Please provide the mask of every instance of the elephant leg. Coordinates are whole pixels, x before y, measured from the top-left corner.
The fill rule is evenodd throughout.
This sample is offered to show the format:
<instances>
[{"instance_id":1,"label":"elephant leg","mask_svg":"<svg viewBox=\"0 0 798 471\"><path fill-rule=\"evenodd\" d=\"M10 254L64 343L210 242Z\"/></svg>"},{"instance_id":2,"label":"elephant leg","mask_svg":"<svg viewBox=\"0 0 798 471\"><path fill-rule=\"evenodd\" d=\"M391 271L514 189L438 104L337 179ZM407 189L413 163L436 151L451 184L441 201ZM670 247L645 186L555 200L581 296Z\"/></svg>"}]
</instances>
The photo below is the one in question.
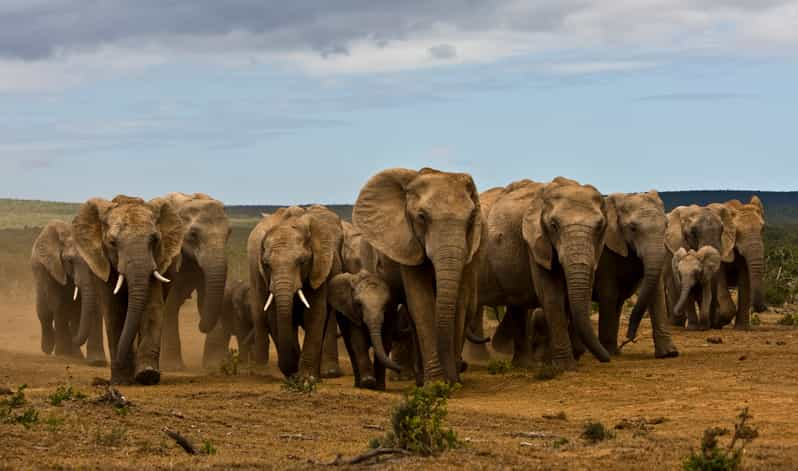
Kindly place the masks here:
<instances>
[{"instance_id":1,"label":"elephant leg","mask_svg":"<svg viewBox=\"0 0 798 471\"><path fill-rule=\"evenodd\" d=\"M612 355L618 355L619 353L617 340L620 323L620 319L621 311L618 306L622 307L623 302L619 300L618 296L609 290L600 291L599 302L599 318L598 329L600 344Z\"/></svg>"},{"instance_id":2,"label":"elephant leg","mask_svg":"<svg viewBox=\"0 0 798 471\"><path fill-rule=\"evenodd\" d=\"M515 324L512 320L512 317L506 315L506 309L504 314L499 321L499 324L491 340L491 345L494 351L505 354L513 354L514 334ZM498 312L500 308L496 307L496 312Z\"/></svg>"},{"instance_id":3,"label":"elephant leg","mask_svg":"<svg viewBox=\"0 0 798 471\"><path fill-rule=\"evenodd\" d=\"M185 365L182 356L182 345L179 330L179 312L182 305L189 297L190 293L186 294L182 286L176 286L171 288L165 304L163 319L163 336L162 355L161 362L164 368L170 370L185 370Z\"/></svg>"},{"instance_id":4,"label":"elephant leg","mask_svg":"<svg viewBox=\"0 0 798 471\"><path fill-rule=\"evenodd\" d=\"M65 341L69 343L69 356L78 359L83 360L84 356L80 345L77 345L71 340L78 335L81 313L80 303L73 302L66 307L66 312L69 326L66 333L68 337Z\"/></svg>"},{"instance_id":5,"label":"elephant leg","mask_svg":"<svg viewBox=\"0 0 798 471\"><path fill-rule=\"evenodd\" d=\"M435 303L433 288L435 282L433 273L429 266L423 265L418 267L401 265L400 269L406 295L409 312L414 324L418 342L418 346L421 356L420 360L423 367L423 375L424 381L441 381L446 379L439 357L438 349L437 328L435 320Z\"/></svg>"},{"instance_id":6,"label":"elephant leg","mask_svg":"<svg viewBox=\"0 0 798 471\"><path fill-rule=\"evenodd\" d=\"M268 361L269 335L270 330L270 323L276 322L276 317L275 308L273 305L268 312L264 312L260 309L255 310L255 319L253 325L254 333L254 337L252 349L252 360L256 366L265 366ZM277 332L275 330L271 332Z\"/></svg>"},{"instance_id":7,"label":"elephant leg","mask_svg":"<svg viewBox=\"0 0 798 471\"><path fill-rule=\"evenodd\" d=\"M93 314L92 324L87 344L87 362L90 366L103 367L107 365L105 350L103 340L103 323L102 316L98 309Z\"/></svg>"},{"instance_id":8,"label":"elephant leg","mask_svg":"<svg viewBox=\"0 0 798 471\"><path fill-rule=\"evenodd\" d=\"M337 323L333 321L335 315L329 314L330 319L327 323L327 326L324 334L321 370L321 378L336 378L342 376L342 373L339 364L338 342L337 335Z\"/></svg>"},{"instance_id":9,"label":"elephant leg","mask_svg":"<svg viewBox=\"0 0 798 471\"><path fill-rule=\"evenodd\" d=\"M554 367L567 370L572 370L576 368L576 363L571 346L568 317L566 313L565 288L565 281L560 277L546 274L542 287L541 297L548 331L551 355L551 362Z\"/></svg>"},{"instance_id":10,"label":"elephant leg","mask_svg":"<svg viewBox=\"0 0 798 471\"><path fill-rule=\"evenodd\" d=\"M41 351L47 355L49 355L53 353L55 346L55 330L53 324L54 315L42 294L37 294L36 299L36 310L41 326Z\"/></svg>"},{"instance_id":11,"label":"elephant leg","mask_svg":"<svg viewBox=\"0 0 798 471\"><path fill-rule=\"evenodd\" d=\"M533 356L533 348L531 340L531 328L528 309L522 306L512 306L507 306L506 314L502 322L507 322L508 328L512 330L513 340L513 355L512 364L517 367L524 368L530 368L534 366L535 362Z\"/></svg>"},{"instance_id":12,"label":"elephant leg","mask_svg":"<svg viewBox=\"0 0 798 471\"><path fill-rule=\"evenodd\" d=\"M162 335L164 305L162 295L162 284L154 283L151 287L151 294L142 319L139 331L139 344L136 352L135 379L139 384L148 385L158 384L160 380L160 368L159 364Z\"/></svg>"},{"instance_id":13,"label":"elephant leg","mask_svg":"<svg viewBox=\"0 0 798 471\"><path fill-rule=\"evenodd\" d=\"M377 383L373 364L369 355L369 335L365 328L353 326L349 323L349 333L347 337L349 344L347 348L350 350L350 359L353 369L356 373L356 387L371 389L376 389Z\"/></svg>"},{"instance_id":14,"label":"elephant leg","mask_svg":"<svg viewBox=\"0 0 798 471\"><path fill-rule=\"evenodd\" d=\"M663 274L665 297L665 308L672 326L685 327L686 317L680 313L673 312L678 300L679 287L676 284L673 275L670 260L665 265Z\"/></svg>"},{"instance_id":15,"label":"elephant leg","mask_svg":"<svg viewBox=\"0 0 798 471\"><path fill-rule=\"evenodd\" d=\"M652 332L656 358L671 358L676 357L680 354L673 342L672 335L667 320L667 309L665 305L665 301L664 285L660 283L649 307L649 312L651 320Z\"/></svg>"},{"instance_id":16,"label":"elephant leg","mask_svg":"<svg viewBox=\"0 0 798 471\"><path fill-rule=\"evenodd\" d=\"M310 302L311 308L305 310L304 319L304 326L305 334L300 355L300 362L298 374L302 377L311 377L320 378L321 370L321 361L324 337L325 331L327 327L328 319L327 292L326 285L322 285L319 289L315 290L311 296Z\"/></svg>"},{"instance_id":17,"label":"elephant leg","mask_svg":"<svg viewBox=\"0 0 798 471\"><path fill-rule=\"evenodd\" d=\"M736 263L738 270L738 298L734 329L746 330L750 330L750 316L752 300L751 295L750 277L748 268L745 262Z\"/></svg>"},{"instance_id":18,"label":"elephant leg","mask_svg":"<svg viewBox=\"0 0 798 471\"><path fill-rule=\"evenodd\" d=\"M219 369L226 359L229 351L229 346L231 333L224 328L220 321L205 337L203 349L202 366L207 369L214 370Z\"/></svg>"},{"instance_id":19,"label":"elephant leg","mask_svg":"<svg viewBox=\"0 0 798 471\"><path fill-rule=\"evenodd\" d=\"M361 377L360 366L361 362L353 348L351 334L353 328L350 322L343 315L336 313L336 318L344 341L344 345L349 357L354 377L354 387L361 387Z\"/></svg>"},{"instance_id":20,"label":"elephant leg","mask_svg":"<svg viewBox=\"0 0 798 471\"><path fill-rule=\"evenodd\" d=\"M104 317L111 359L111 384L132 384L134 373L134 349L130 350L126 358L119 358L117 354L119 342L125 319L126 303L117 303L113 298L110 302L111 306L104 313Z\"/></svg>"},{"instance_id":21,"label":"elephant leg","mask_svg":"<svg viewBox=\"0 0 798 471\"><path fill-rule=\"evenodd\" d=\"M390 354L390 358L396 362L401 367L401 371L391 373L391 379L400 381L403 380L411 380L415 377L414 373L415 365L414 354L413 333L407 335L402 339L396 342L395 348L393 348Z\"/></svg>"},{"instance_id":22,"label":"elephant leg","mask_svg":"<svg viewBox=\"0 0 798 471\"><path fill-rule=\"evenodd\" d=\"M736 315L737 309L731 297L728 286L725 273L725 267L722 265L718 273L716 281L715 292L718 307L717 308L717 314L720 325L723 326L729 324Z\"/></svg>"},{"instance_id":23,"label":"elephant leg","mask_svg":"<svg viewBox=\"0 0 798 471\"><path fill-rule=\"evenodd\" d=\"M703 328L699 321L696 309L696 303L695 298L691 295L689 299L684 308L687 315L687 330L702 330Z\"/></svg>"},{"instance_id":24,"label":"elephant leg","mask_svg":"<svg viewBox=\"0 0 798 471\"><path fill-rule=\"evenodd\" d=\"M61 306L56 312L54 317L55 325L55 356L73 357L76 356L74 347L71 335L72 331L70 323L70 319L71 309L67 306ZM82 359L82 354L79 355ZM79 353L79 346L77 350Z\"/></svg>"}]
</instances>

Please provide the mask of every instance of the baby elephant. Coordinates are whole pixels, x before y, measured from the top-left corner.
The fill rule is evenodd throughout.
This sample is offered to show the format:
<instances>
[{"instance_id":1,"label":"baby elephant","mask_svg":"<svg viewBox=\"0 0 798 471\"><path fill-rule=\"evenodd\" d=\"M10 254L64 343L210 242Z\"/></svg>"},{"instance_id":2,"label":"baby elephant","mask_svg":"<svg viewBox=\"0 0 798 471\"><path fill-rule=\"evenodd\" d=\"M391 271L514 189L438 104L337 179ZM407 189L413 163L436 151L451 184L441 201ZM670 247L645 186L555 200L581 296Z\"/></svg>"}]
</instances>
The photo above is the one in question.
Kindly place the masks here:
<instances>
[{"instance_id":1,"label":"baby elephant","mask_svg":"<svg viewBox=\"0 0 798 471\"><path fill-rule=\"evenodd\" d=\"M254 323L252 319L252 311L250 307L249 286L246 282L239 280L228 280L225 287L221 317L216 326L206 337L203 355L203 367L210 369L216 369L224 362L228 352L231 337L235 336L239 351L239 357L243 363L250 363L254 336ZM268 347L266 351L268 361Z\"/></svg>"},{"instance_id":2,"label":"baby elephant","mask_svg":"<svg viewBox=\"0 0 798 471\"><path fill-rule=\"evenodd\" d=\"M698 250L681 248L675 252L672 261L674 281L679 290L679 298L672 312L683 318L685 310L687 310L689 329L704 330L717 325L717 319L710 319L715 316L712 312L713 290L713 281L720 267L721 259L720 252L711 246L703 246ZM699 303L700 308L697 320L693 303Z\"/></svg>"},{"instance_id":3,"label":"baby elephant","mask_svg":"<svg viewBox=\"0 0 798 471\"><path fill-rule=\"evenodd\" d=\"M356 274L343 273L332 278L329 285L328 302L339 314L337 318L351 362L355 378L355 387L385 390L385 367L399 372L400 366L389 358L392 342L396 333L397 304L392 298L390 288L382 278L367 271L361 271ZM374 350L374 363L372 366L368 350L371 346Z\"/></svg>"}]
</instances>

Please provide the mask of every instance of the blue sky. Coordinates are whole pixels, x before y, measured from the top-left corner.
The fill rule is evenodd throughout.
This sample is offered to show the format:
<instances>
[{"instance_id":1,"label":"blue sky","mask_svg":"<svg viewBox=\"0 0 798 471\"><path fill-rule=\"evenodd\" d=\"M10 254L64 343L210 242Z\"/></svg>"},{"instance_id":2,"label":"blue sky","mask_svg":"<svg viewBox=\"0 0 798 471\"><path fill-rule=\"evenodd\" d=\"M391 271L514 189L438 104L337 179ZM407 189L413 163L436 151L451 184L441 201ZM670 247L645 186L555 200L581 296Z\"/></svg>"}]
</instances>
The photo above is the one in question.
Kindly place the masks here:
<instances>
[{"instance_id":1,"label":"blue sky","mask_svg":"<svg viewBox=\"0 0 798 471\"><path fill-rule=\"evenodd\" d=\"M385 167L428 167L472 173L480 191L524 177L544 181L560 175L595 184L602 192L687 189L798 190L798 27L798 1L693 0L486 2L477 6L470 1L328 2L174 1L165 9L156 1L2 0L0 12L0 197L77 201L120 193L151 197L171 191L204 191L231 204L352 203L366 178Z\"/></svg>"}]
</instances>

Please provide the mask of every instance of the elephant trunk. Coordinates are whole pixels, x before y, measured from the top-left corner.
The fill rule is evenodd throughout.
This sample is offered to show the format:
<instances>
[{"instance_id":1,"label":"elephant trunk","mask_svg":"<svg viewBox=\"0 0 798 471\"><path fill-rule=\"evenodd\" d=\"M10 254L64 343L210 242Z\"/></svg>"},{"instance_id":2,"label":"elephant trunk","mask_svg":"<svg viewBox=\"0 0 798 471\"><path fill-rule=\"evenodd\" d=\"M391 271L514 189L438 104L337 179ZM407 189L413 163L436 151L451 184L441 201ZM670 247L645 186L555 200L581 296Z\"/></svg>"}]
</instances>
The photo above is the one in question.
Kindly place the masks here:
<instances>
[{"instance_id":1,"label":"elephant trunk","mask_svg":"<svg viewBox=\"0 0 798 471\"><path fill-rule=\"evenodd\" d=\"M200 316L199 330L203 333L208 333L214 328L217 323L222 311L224 296L224 292L227 274L227 262L223 252L200 262L200 265L203 270L205 278L203 303Z\"/></svg>"},{"instance_id":2,"label":"elephant trunk","mask_svg":"<svg viewBox=\"0 0 798 471\"><path fill-rule=\"evenodd\" d=\"M491 340L490 337L483 337L479 335L474 332L470 325L467 324L465 328L465 336L471 343L478 344L486 344Z\"/></svg>"},{"instance_id":3,"label":"elephant trunk","mask_svg":"<svg viewBox=\"0 0 798 471\"><path fill-rule=\"evenodd\" d=\"M674 311L677 317L684 318L683 313L691 291L693 283L689 280L685 279L688 277L683 277L680 288L680 294L677 302L674 308Z\"/></svg>"},{"instance_id":4,"label":"elephant trunk","mask_svg":"<svg viewBox=\"0 0 798 471\"><path fill-rule=\"evenodd\" d=\"M287 274L276 274L273 284L273 290L276 307L277 318L275 323L277 330L278 367L285 377L290 377L298 372L299 352L298 341L293 326L293 312L294 296L296 289L293 276Z\"/></svg>"},{"instance_id":5,"label":"elephant trunk","mask_svg":"<svg viewBox=\"0 0 798 471\"><path fill-rule=\"evenodd\" d=\"M636 303L631 313L627 333L627 339L632 339L636 338L638 328L645 313L656 296L661 277L665 256L666 249L664 243L664 239L659 239L656 241L652 242L653 247L644 252L643 258L644 274Z\"/></svg>"},{"instance_id":6,"label":"elephant trunk","mask_svg":"<svg viewBox=\"0 0 798 471\"><path fill-rule=\"evenodd\" d=\"M97 311L97 295L95 285L90 278L92 275L86 265L78 269L81 271L79 278L84 281L80 282L81 309L78 333L73 339L73 343L78 346L85 344L95 323L95 318L101 314Z\"/></svg>"},{"instance_id":7,"label":"elephant trunk","mask_svg":"<svg viewBox=\"0 0 798 471\"><path fill-rule=\"evenodd\" d=\"M745 256L748 267L749 283L752 295L752 304L754 312L764 312L767 308L764 299L764 288L763 284L764 268L764 248L761 239L751 235L750 240L743 245L743 252Z\"/></svg>"},{"instance_id":8,"label":"elephant trunk","mask_svg":"<svg viewBox=\"0 0 798 471\"><path fill-rule=\"evenodd\" d=\"M386 367L397 372L401 370L400 365L390 359L384 348L382 336L382 327L384 319L384 312L373 316L365 316L364 320L369 332L376 359Z\"/></svg>"},{"instance_id":9,"label":"elephant trunk","mask_svg":"<svg viewBox=\"0 0 798 471\"><path fill-rule=\"evenodd\" d=\"M457 327L455 323L462 274L464 266L465 250L456 246L452 246L441 250L435 261L436 299L435 310L437 321L438 352L441 366L446 379L451 382L457 381L458 377L456 346Z\"/></svg>"},{"instance_id":10,"label":"elephant trunk","mask_svg":"<svg viewBox=\"0 0 798 471\"><path fill-rule=\"evenodd\" d=\"M128 296L128 303L126 317L117 348L117 361L124 362L132 350L135 338L139 331L142 317L149 300L151 279L154 268L152 263L145 263L138 261L132 261L127 264L125 272Z\"/></svg>"}]
</instances>

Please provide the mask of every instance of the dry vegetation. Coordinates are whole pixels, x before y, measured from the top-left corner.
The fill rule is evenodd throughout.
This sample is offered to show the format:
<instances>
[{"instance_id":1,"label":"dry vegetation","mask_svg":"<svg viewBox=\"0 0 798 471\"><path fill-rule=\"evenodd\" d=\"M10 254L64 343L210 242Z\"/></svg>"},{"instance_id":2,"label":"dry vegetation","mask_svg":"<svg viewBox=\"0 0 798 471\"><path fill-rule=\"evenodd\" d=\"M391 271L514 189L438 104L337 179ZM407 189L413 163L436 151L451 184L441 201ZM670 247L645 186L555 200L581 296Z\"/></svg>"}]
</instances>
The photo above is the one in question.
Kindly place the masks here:
<instances>
[{"instance_id":1,"label":"dry vegetation","mask_svg":"<svg viewBox=\"0 0 798 471\"><path fill-rule=\"evenodd\" d=\"M0 229L0 295L5 301L0 311L0 401L7 401L25 383L24 403L8 410L13 420L0 420L0 468L125 469L306 469L326 467L365 452L392 430L392 414L403 401L411 382L389 382L387 393L353 389L351 376L322 382L311 392L296 393L286 386L274 363L255 370L230 358L227 372L200 369L202 339L196 328L197 313L192 305L181 318L188 372L165 372L161 386L119 388L131 405L119 407L95 400L108 392L103 385L93 386L96 377L106 378L109 370L75 364L39 353L39 330L33 309L27 256L38 229ZM654 361L647 319L641 328L644 338L624 348L624 355L604 365L587 356L580 360L579 370L544 379L535 372L518 371L502 363L475 365L464 375L465 383L448 400L444 428L453 430L459 446L428 457L391 454L375 458L387 469L485 469L508 468L557 469L680 469L691 453L702 453L702 438L708 428L734 426L743 407L747 407L759 437L746 445L742 460L744 470L794 469L798 460L798 420L795 413L798 384L798 326L779 324L784 315L798 312L791 304L760 315L760 324L751 331L674 332L680 358ZM240 275L247 228L236 224L232 244L233 276ZM164 430L175 431L190 441L198 454L187 454ZM722 343L708 343L707 337L721 337ZM341 364L348 370L348 362L342 352Z\"/></svg>"}]
</instances>

